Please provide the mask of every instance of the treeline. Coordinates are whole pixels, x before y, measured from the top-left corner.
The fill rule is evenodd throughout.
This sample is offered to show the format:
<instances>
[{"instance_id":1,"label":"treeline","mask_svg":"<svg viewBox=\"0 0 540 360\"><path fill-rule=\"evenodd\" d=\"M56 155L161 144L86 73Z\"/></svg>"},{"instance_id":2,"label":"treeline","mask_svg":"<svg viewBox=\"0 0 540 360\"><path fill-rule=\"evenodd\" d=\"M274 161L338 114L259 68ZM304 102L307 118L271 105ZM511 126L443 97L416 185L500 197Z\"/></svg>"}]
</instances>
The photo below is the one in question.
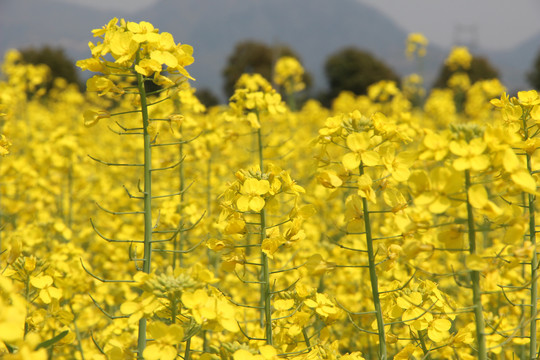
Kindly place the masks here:
<instances>
[{"instance_id":1,"label":"treeline","mask_svg":"<svg viewBox=\"0 0 540 360\"><path fill-rule=\"evenodd\" d=\"M327 89L313 94L313 77L309 72L305 72L302 80L306 86L301 97L305 98L315 98L327 106L341 91L350 91L357 95L365 95L370 85L382 80L388 80L393 81L400 86L401 78L389 65L366 50L351 46L337 51L329 55L324 64L324 72ZM297 59L302 63L302 59L293 49L286 45L268 45L262 42L253 40L246 40L236 44L227 59L222 71L222 90L227 100L234 92L234 85L243 73L259 73L268 81L272 81L272 74L275 62L282 56L291 56ZM46 88L50 89L55 78L62 77L69 83L76 83L80 89L84 89L84 82L80 77L73 60L69 59L62 47L53 47L46 45L39 48L32 47L20 50L24 62L31 64L45 64L51 69L50 78L46 84ZM470 67L464 71L472 83L479 80L496 78L500 75L498 71L485 56L478 55L472 57ZM432 88L445 88L453 74L464 69L452 69L443 62L440 67L436 78L432 84L424 84ZM540 89L540 51L525 77L533 89ZM219 104L219 96L214 89L198 89L197 95L207 107Z\"/></svg>"}]
</instances>

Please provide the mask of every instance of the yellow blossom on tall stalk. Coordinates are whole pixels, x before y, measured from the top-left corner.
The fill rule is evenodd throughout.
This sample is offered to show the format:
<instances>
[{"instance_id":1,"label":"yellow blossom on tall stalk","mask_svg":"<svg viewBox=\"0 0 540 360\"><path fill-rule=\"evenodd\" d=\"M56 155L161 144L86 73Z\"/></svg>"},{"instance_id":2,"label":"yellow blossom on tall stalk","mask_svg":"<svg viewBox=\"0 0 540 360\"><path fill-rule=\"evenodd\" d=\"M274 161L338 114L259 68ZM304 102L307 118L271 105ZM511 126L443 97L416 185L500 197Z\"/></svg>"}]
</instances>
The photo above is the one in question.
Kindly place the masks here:
<instances>
[{"instance_id":1,"label":"yellow blossom on tall stalk","mask_svg":"<svg viewBox=\"0 0 540 360\"><path fill-rule=\"evenodd\" d=\"M429 43L427 39L423 34L419 33L410 33L407 38L406 43L406 56L410 58L414 56L420 57L424 57L426 53L426 48Z\"/></svg>"},{"instance_id":2,"label":"yellow blossom on tall stalk","mask_svg":"<svg viewBox=\"0 0 540 360\"><path fill-rule=\"evenodd\" d=\"M445 63L452 71L461 70L469 70L472 60L472 56L467 48L468 47L454 47L451 51L446 60L445 59Z\"/></svg>"},{"instance_id":3,"label":"yellow blossom on tall stalk","mask_svg":"<svg viewBox=\"0 0 540 360\"><path fill-rule=\"evenodd\" d=\"M77 61L77 65L83 70L88 70L105 74L97 75L87 81L88 91L95 91L102 95L110 93L122 95L125 91L124 85L118 81L114 82L110 75L126 75L132 73L142 74L145 78L150 78L157 84L176 84L165 77L161 72L166 72L171 75L181 75L180 82L185 78L193 79L185 68L193 62L193 48L186 44L175 44L172 34L165 32L160 33L150 23L143 21L139 23L133 22L126 22L123 18L118 25L118 19L114 18L107 25L100 29L93 30L94 36L101 39L97 44L89 43L92 53L92 58ZM111 56L114 61L107 60L107 55Z\"/></svg>"},{"instance_id":4,"label":"yellow blossom on tall stalk","mask_svg":"<svg viewBox=\"0 0 540 360\"><path fill-rule=\"evenodd\" d=\"M302 66L299 61L295 58L290 56L286 56L278 59L275 66L275 71L274 80L277 85L284 87L286 93L290 94L294 92L298 92L304 90L305 84L303 81L304 70Z\"/></svg>"}]
</instances>

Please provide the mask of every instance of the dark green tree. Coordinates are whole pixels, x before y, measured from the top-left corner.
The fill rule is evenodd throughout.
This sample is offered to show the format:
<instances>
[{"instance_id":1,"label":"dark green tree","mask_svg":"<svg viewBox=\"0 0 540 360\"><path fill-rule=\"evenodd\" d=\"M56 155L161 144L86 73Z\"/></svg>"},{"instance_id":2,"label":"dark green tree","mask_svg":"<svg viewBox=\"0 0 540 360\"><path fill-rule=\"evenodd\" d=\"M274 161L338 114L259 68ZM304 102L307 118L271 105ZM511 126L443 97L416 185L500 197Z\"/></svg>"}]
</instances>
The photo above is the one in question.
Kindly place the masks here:
<instances>
[{"instance_id":1,"label":"dark green tree","mask_svg":"<svg viewBox=\"0 0 540 360\"><path fill-rule=\"evenodd\" d=\"M535 89L540 90L540 51L539 51L533 63L533 65L532 70L527 73L527 80L530 85Z\"/></svg>"},{"instance_id":2,"label":"dark green tree","mask_svg":"<svg viewBox=\"0 0 540 360\"><path fill-rule=\"evenodd\" d=\"M289 47L285 45L280 45L270 46L258 41L250 40L246 40L236 44L232 52L229 56L226 64L222 72L224 81L223 90L228 99L234 92L234 87L240 76L244 73L257 73L261 75L270 82L272 82L273 68L277 59L283 56L293 56L301 62L300 57ZM306 85L306 90L312 83L310 74L305 72L304 77L304 81Z\"/></svg>"},{"instance_id":3,"label":"dark green tree","mask_svg":"<svg viewBox=\"0 0 540 360\"><path fill-rule=\"evenodd\" d=\"M214 106L218 105L220 102L218 98L210 89L206 88L201 88L203 89L197 89L197 90L195 94L199 101L208 108Z\"/></svg>"},{"instance_id":4,"label":"dark green tree","mask_svg":"<svg viewBox=\"0 0 540 360\"><path fill-rule=\"evenodd\" d=\"M63 78L69 83L74 83L81 89L83 89L83 84L80 78L74 61L67 56L63 48L59 47L54 48L47 45L39 48L30 47L20 50L23 62L30 64L45 64L51 69L51 79L47 86L48 91L51 88L55 78Z\"/></svg>"},{"instance_id":5,"label":"dark green tree","mask_svg":"<svg viewBox=\"0 0 540 360\"><path fill-rule=\"evenodd\" d=\"M481 80L491 79L495 78L499 78L499 72L489 61L486 57L482 56L473 56L469 70L461 70L459 69L455 71L463 71L468 74L471 83ZM444 63L439 70L439 74L434 83L433 88L442 88L446 87L449 79L454 72Z\"/></svg>"},{"instance_id":6,"label":"dark green tree","mask_svg":"<svg viewBox=\"0 0 540 360\"><path fill-rule=\"evenodd\" d=\"M399 83L399 77L390 67L367 51L362 50L355 47L347 47L329 56L326 61L324 67L325 74L329 85L329 91L326 96L328 101L334 98L342 91L350 91L358 95L366 94L368 87L372 84L382 80L392 80Z\"/></svg>"}]
</instances>

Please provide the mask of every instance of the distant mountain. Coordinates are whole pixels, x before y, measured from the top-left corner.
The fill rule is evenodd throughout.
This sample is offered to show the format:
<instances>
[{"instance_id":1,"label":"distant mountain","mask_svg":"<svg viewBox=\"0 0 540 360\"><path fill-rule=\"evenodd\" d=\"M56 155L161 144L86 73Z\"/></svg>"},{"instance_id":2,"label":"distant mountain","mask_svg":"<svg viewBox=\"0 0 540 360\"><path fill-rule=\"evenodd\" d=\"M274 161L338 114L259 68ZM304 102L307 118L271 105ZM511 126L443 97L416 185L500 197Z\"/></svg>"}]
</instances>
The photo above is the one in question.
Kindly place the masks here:
<instances>
[{"instance_id":1,"label":"distant mountain","mask_svg":"<svg viewBox=\"0 0 540 360\"><path fill-rule=\"evenodd\" d=\"M315 77L315 87L324 88L323 64L328 55L346 46L353 45L369 50L400 73L412 66L404 56L404 47L407 34L379 12L354 0L236 0L185 0L181 1L163 0L159 4L140 15L159 25L160 29L174 33L176 39L194 45L196 62L190 67L201 84L219 83L221 88L221 70L234 46L239 40L252 39L260 40L270 44L282 43L289 45L299 53L305 66ZM442 60L443 52L436 49L438 64Z\"/></svg>"},{"instance_id":2,"label":"distant mountain","mask_svg":"<svg viewBox=\"0 0 540 360\"><path fill-rule=\"evenodd\" d=\"M517 90L527 89L531 88L526 79L526 73L532 70L534 61L540 50L540 32L523 43L517 45L508 50L500 51L485 52L485 54L490 60L501 72L501 81L507 86L509 91L513 92Z\"/></svg>"},{"instance_id":3,"label":"distant mountain","mask_svg":"<svg viewBox=\"0 0 540 360\"><path fill-rule=\"evenodd\" d=\"M322 89L326 87L323 72L324 61L332 53L346 46L352 45L370 51L402 75L415 71L415 65L405 58L404 49L407 33L377 10L353 0L162 0L156 5L133 14L124 14L113 11L98 11L75 5L68 5L50 0L0 0L0 54L13 47L18 48L47 44L64 47L73 60L89 57L88 41L93 41L90 31L105 24L114 16L133 21L148 20L161 30L173 33L176 41L192 45L195 50L195 63L189 67L189 71L197 80L194 86L208 88L222 96L221 70L237 42L246 39L253 39L272 44L280 43L289 45L301 56L305 66L315 77L315 88ZM540 43L531 43L510 52L494 52L485 54L501 71L503 79L510 88L523 86L524 72L529 69ZM430 85L449 50L430 45L424 64L426 83Z\"/></svg>"}]
</instances>

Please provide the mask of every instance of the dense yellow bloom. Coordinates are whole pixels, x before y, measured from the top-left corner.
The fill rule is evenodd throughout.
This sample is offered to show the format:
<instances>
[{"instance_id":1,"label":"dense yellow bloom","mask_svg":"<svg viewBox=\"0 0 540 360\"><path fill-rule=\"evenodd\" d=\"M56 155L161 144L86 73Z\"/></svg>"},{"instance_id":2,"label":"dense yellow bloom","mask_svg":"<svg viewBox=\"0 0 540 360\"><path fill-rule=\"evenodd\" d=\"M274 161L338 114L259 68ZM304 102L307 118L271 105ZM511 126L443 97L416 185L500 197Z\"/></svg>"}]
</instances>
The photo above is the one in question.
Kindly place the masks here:
<instances>
[{"instance_id":1,"label":"dense yellow bloom","mask_svg":"<svg viewBox=\"0 0 540 360\"><path fill-rule=\"evenodd\" d=\"M317 314L318 314L325 319L330 318L334 318L339 316L340 310L328 297L327 295L320 293L316 293L315 300L309 299L304 300L304 304L309 307L315 310Z\"/></svg>"},{"instance_id":2,"label":"dense yellow bloom","mask_svg":"<svg viewBox=\"0 0 540 360\"><path fill-rule=\"evenodd\" d=\"M486 149L487 145L483 140L484 139L477 138L468 143L463 140L451 142L449 147L451 152L455 155L459 156L453 163L453 165L456 170L461 171L470 169L476 171L485 170L489 165L489 157L485 154L483 154Z\"/></svg>"},{"instance_id":3,"label":"dense yellow bloom","mask_svg":"<svg viewBox=\"0 0 540 360\"><path fill-rule=\"evenodd\" d=\"M24 299L15 293L15 288L12 281L4 276L0 275L0 289L5 296L9 295L9 299L4 299L0 296L0 340L10 343L23 339L24 335L25 323L27 314L26 303Z\"/></svg>"},{"instance_id":4,"label":"dense yellow bloom","mask_svg":"<svg viewBox=\"0 0 540 360\"><path fill-rule=\"evenodd\" d=\"M132 65L134 71L147 77L154 77L154 81L158 83L164 82L161 72L166 71L170 74L179 74L186 78L193 79L185 68L193 62L193 50L191 46L184 44L175 44L173 37L170 33L161 33L149 23L144 21L138 23L121 20L118 25L118 19L114 18L105 27L93 31L95 37L99 37L103 42L89 44L92 52L92 58L78 61L76 65L83 69L108 74L112 73L123 74L129 73ZM122 94L123 90L110 79L103 77L95 77L87 82L88 91L99 91L101 96L110 92ZM114 59L114 63L110 63L105 57L109 53Z\"/></svg>"},{"instance_id":5,"label":"dense yellow bloom","mask_svg":"<svg viewBox=\"0 0 540 360\"><path fill-rule=\"evenodd\" d=\"M167 325L161 322L158 321L148 324L148 331L153 341L148 344L143 353L144 358L150 360L173 360L177 358L177 350L176 346L183 341L184 333L183 328L178 324Z\"/></svg>"},{"instance_id":6,"label":"dense yellow bloom","mask_svg":"<svg viewBox=\"0 0 540 360\"><path fill-rule=\"evenodd\" d=\"M347 136L346 143L351 152L344 155L342 161L344 167L348 170L357 170L361 162L367 166L374 166L379 164L380 160L380 154L372 150L374 144L370 134L366 132L360 133L352 133Z\"/></svg>"},{"instance_id":7,"label":"dense yellow bloom","mask_svg":"<svg viewBox=\"0 0 540 360\"><path fill-rule=\"evenodd\" d=\"M408 151L404 151L400 152L396 155L396 151L393 145L389 145L385 146L381 146L380 155L382 162L387 170L389 171L393 179L399 182L405 181L409 178L410 172L410 168L416 159L416 154L412 152Z\"/></svg>"},{"instance_id":8,"label":"dense yellow bloom","mask_svg":"<svg viewBox=\"0 0 540 360\"><path fill-rule=\"evenodd\" d=\"M3 134L0 134L0 155L3 156L8 155L9 153L9 149L12 144L11 143Z\"/></svg>"},{"instance_id":9,"label":"dense yellow bloom","mask_svg":"<svg viewBox=\"0 0 540 360\"><path fill-rule=\"evenodd\" d=\"M428 40L423 34L419 33L410 33L407 38L406 43L406 50L405 52L407 57L414 57L412 56L424 57L426 53L426 48L428 44Z\"/></svg>"},{"instance_id":10,"label":"dense yellow bloom","mask_svg":"<svg viewBox=\"0 0 540 360\"><path fill-rule=\"evenodd\" d=\"M40 289L39 297L45 304L49 304L53 299L58 300L62 297L62 291L59 289L53 286L53 278L49 275L41 274L32 278L30 281L31 285L36 288Z\"/></svg>"},{"instance_id":11,"label":"dense yellow bloom","mask_svg":"<svg viewBox=\"0 0 540 360\"><path fill-rule=\"evenodd\" d=\"M265 205L265 201L262 195L265 195L270 189L270 183L266 180L260 180L253 178L248 178L242 185L240 192L240 196L236 202L237 206L240 211L252 211L259 212Z\"/></svg>"},{"instance_id":12,"label":"dense yellow bloom","mask_svg":"<svg viewBox=\"0 0 540 360\"><path fill-rule=\"evenodd\" d=\"M84 124L85 126L90 127L95 125L102 119L109 118L111 114L104 110L97 111L89 109L88 109L83 112Z\"/></svg>"},{"instance_id":13,"label":"dense yellow bloom","mask_svg":"<svg viewBox=\"0 0 540 360\"><path fill-rule=\"evenodd\" d=\"M306 87L303 81L304 70L301 64L296 58L288 56L279 58L276 63L275 68L275 72L274 79L275 83L279 85L284 87L286 92L289 93L297 92L302 90Z\"/></svg>"},{"instance_id":14,"label":"dense yellow bloom","mask_svg":"<svg viewBox=\"0 0 540 360\"><path fill-rule=\"evenodd\" d=\"M531 90L527 91L519 91L517 95L518 103L524 106L532 106L540 104L540 98L536 90Z\"/></svg>"},{"instance_id":15,"label":"dense yellow bloom","mask_svg":"<svg viewBox=\"0 0 540 360\"><path fill-rule=\"evenodd\" d=\"M452 168L442 167L437 167L428 174L424 171L417 171L413 172L409 179L409 185L414 195L414 204L421 206L427 206L430 212L437 214L443 213L449 209L453 204L451 197L459 191L463 182L461 174Z\"/></svg>"},{"instance_id":16,"label":"dense yellow bloom","mask_svg":"<svg viewBox=\"0 0 540 360\"><path fill-rule=\"evenodd\" d=\"M454 47L449 55L445 61L445 64L453 71L460 69L465 70L469 70L472 59L472 56L466 47Z\"/></svg>"}]
</instances>

